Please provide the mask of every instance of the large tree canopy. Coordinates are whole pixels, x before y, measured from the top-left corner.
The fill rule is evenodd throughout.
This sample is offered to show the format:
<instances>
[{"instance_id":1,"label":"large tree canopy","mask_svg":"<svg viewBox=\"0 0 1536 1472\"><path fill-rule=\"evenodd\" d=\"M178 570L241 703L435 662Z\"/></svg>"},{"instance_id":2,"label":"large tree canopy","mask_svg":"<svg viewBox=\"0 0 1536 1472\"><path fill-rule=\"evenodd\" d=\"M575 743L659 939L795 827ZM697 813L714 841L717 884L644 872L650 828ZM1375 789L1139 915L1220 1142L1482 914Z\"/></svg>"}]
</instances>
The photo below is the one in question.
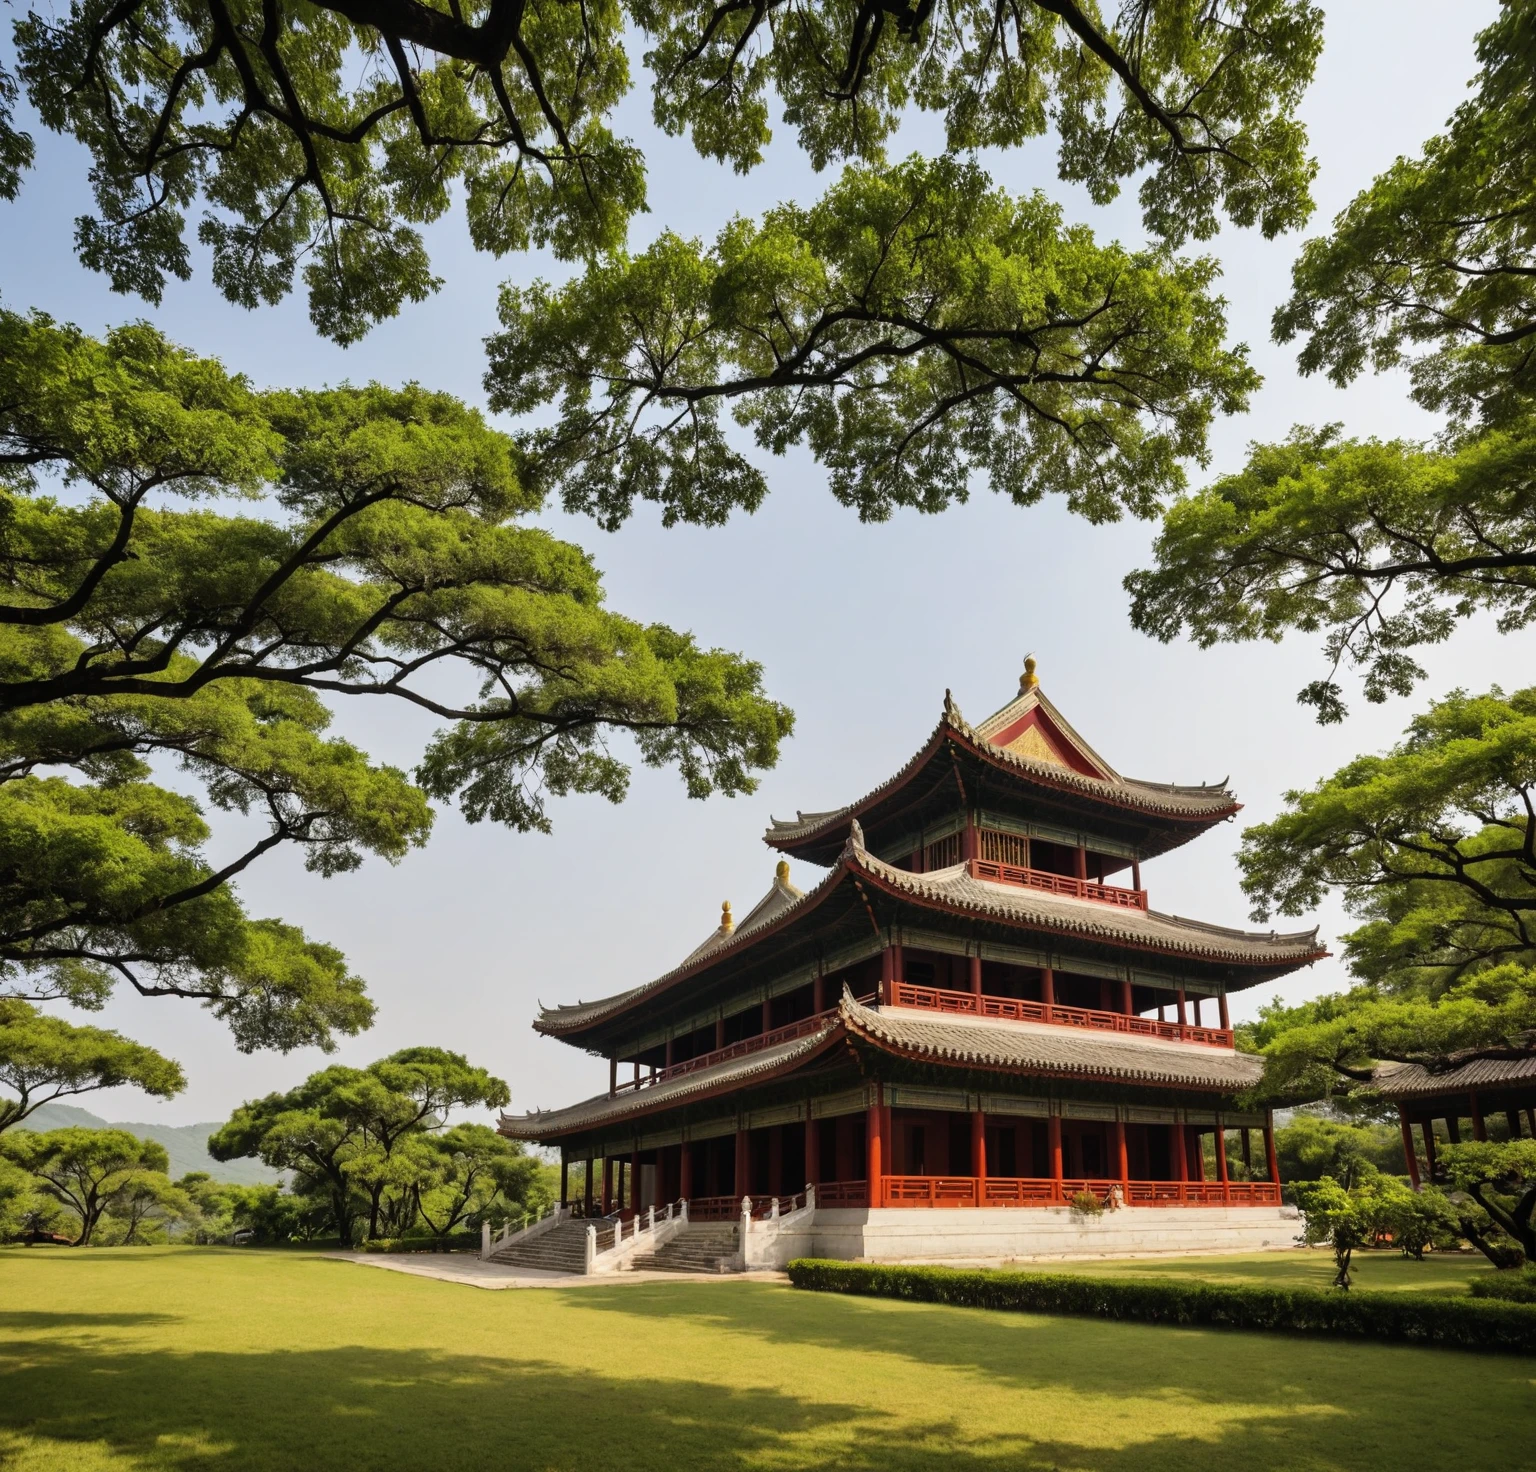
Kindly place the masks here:
<instances>
[{"instance_id":1,"label":"large tree canopy","mask_svg":"<svg viewBox=\"0 0 1536 1472\"><path fill-rule=\"evenodd\" d=\"M0 1132L17 1125L43 1105L57 1099L129 1084L160 1098L173 1097L186 1086L181 1066L150 1048L104 1029L76 1026L42 1013L21 999L0 996L0 1086L15 1094L15 1098L0 1097Z\"/></svg>"},{"instance_id":2,"label":"large tree canopy","mask_svg":"<svg viewBox=\"0 0 1536 1472\"><path fill-rule=\"evenodd\" d=\"M908 105L943 114L949 150L1010 145L1057 130L1060 173L1105 202L1137 174L1149 229L1168 243L1212 235L1222 216L1275 233L1306 218L1313 168L1295 112L1321 45L1321 12L1300 0L1129 0L1109 14L1087 0L1026 0L1008 7L957 0L796 0L552 4L545 0L342 0L299 4L292 0L75 0L66 12L29 8L15 26L21 81L45 126L76 137L90 150L97 211L76 224L80 255L121 289L157 300L167 278L189 276L188 212L201 208L197 235L213 252L215 281L229 299L251 306L283 297L302 267L318 329L346 342L437 285L419 227L443 214L460 187L475 245L498 254L544 244L570 259L618 247L645 198L644 159L612 130L611 113L632 82L628 46L639 41L652 76L654 117L667 132L688 134L699 153L746 171L761 159L776 105L818 169L846 159L881 160L884 142ZM9 119L16 84L0 75L0 193L15 194L32 146Z\"/></svg>"},{"instance_id":3,"label":"large tree canopy","mask_svg":"<svg viewBox=\"0 0 1536 1472\"><path fill-rule=\"evenodd\" d=\"M830 470L834 494L872 521L903 505L934 512L965 495L971 469L1021 505L1055 490L1091 520L1153 514L1163 496L1183 484L1182 457L1203 457L1211 418L1240 409L1258 380L1242 349L1226 348L1223 303L1212 295L1213 263L1099 245L1084 227L1064 228L1059 209L1040 195L1011 198L972 164L915 158L893 168L852 167L814 208L779 207L757 223L735 220L709 249L667 233L639 256L608 258L561 288L505 289L487 384L493 406L522 414L559 397L559 422L530 438L530 471L563 490L566 506L615 525L640 497L661 503L665 519L717 523L736 507L755 508L767 491L763 473L725 439L719 413L728 404L765 449L804 441Z\"/></svg>"},{"instance_id":4,"label":"large tree canopy","mask_svg":"<svg viewBox=\"0 0 1536 1472\"><path fill-rule=\"evenodd\" d=\"M676 766L692 796L749 791L791 727L789 712L763 697L758 666L664 627L641 625L606 609L597 572L582 551L520 521L539 501L520 479L513 445L457 400L414 387L265 393L139 326L97 341L44 319L0 312L0 989L94 1006L122 979L146 994L201 998L230 1024L241 1047L320 1044L368 1025L372 1007L339 953L281 922L247 917L228 882L277 845L297 847L318 875L350 870L371 853L394 861L427 837L433 797L523 830L547 828L546 793L588 792L621 799L629 770L604 738L624 734L646 764ZM327 733L329 697L405 700L446 722L423 756L417 782ZM259 827L243 851L215 865L205 854L206 806L253 815ZM153 779L179 772L177 789Z\"/></svg>"},{"instance_id":5,"label":"large tree canopy","mask_svg":"<svg viewBox=\"0 0 1536 1472\"><path fill-rule=\"evenodd\" d=\"M1479 36L1477 89L1418 158L1399 160L1337 218L1332 235L1307 243L1295 267L1293 296L1274 317L1278 340L1304 339L1299 365L1345 386L1365 370L1407 366L1416 400L1446 417L1446 431L1434 445L1351 440L1337 429L1299 430L1283 445L1254 445L1245 469L1172 506L1156 547L1157 567L1129 577L1135 625L1165 640L1187 629L1200 644L1322 630L1331 670L1301 693L1326 721L1345 710L1337 675L1342 664L1363 667L1368 700L1405 692L1423 675L1412 651L1445 638L1461 619L1491 610L1505 630L1526 626L1536 614L1536 162L1536 0L1507 0L1497 21Z\"/></svg>"},{"instance_id":6,"label":"large tree canopy","mask_svg":"<svg viewBox=\"0 0 1536 1472\"><path fill-rule=\"evenodd\" d=\"M1363 924L1343 939L1348 966L1361 983L1348 993L1266 1010L1247 1038L1267 1054L1265 1089L1273 1100L1298 1101L1369 1087L1375 1060L1415 1062L1437 1070L1478 1058L1528 1057L1536 1047L1536 688L1513 693L1452 694L1414 721L1401 745L1385 756L1359 758L1308 791L1290 793L1280 817L1245 832L1240 860L1256 917L1306 912L1334 889Z\"/></svg>"}]
</instances>

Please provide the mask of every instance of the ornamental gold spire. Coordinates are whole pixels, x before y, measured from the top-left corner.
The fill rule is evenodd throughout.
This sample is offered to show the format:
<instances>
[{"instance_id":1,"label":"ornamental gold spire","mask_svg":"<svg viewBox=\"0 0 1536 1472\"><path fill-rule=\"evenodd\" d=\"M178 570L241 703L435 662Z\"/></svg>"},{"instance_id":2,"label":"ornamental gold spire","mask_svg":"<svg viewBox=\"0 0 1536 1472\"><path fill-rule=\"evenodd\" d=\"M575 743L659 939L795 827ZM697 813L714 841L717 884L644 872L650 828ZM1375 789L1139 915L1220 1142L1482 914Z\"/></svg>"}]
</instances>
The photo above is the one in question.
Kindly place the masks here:
<instances>
[{"instance_id":1,"label":"ornamental gold spire","mask_svg":"<svg viewBox=\"0 0 1536 1472\"><path fill-rule=\"evenodd\" d=\"M777 881L781 884L789 884L790 867L787 860L781 860L777 863L775 872Z\"/></svg>"},{"instance_id":2,"label":"ornamental gold spire","mask_svg":"<svg viewBox=\"0 0 1536 1472\"><path fill-rule=\"evenodd\" d=\"M1028 654L1024 662L1024 672L1020 679L1019 693L1023 695L1038 687L1040 682L1036 673L1037 663L1034 654Z\"/></svg>"},{"instance_id":3,"label":"ornamental gold spire","mask_svg":"<svg viewBox=\"0 0 1536 1472\"><path fill-rule=\"evenodd\" d=\"M730 901L724 901L722 905L720 928L727 933L734 930L735 922L732 914Z\"/></svg>"}]
</instances>

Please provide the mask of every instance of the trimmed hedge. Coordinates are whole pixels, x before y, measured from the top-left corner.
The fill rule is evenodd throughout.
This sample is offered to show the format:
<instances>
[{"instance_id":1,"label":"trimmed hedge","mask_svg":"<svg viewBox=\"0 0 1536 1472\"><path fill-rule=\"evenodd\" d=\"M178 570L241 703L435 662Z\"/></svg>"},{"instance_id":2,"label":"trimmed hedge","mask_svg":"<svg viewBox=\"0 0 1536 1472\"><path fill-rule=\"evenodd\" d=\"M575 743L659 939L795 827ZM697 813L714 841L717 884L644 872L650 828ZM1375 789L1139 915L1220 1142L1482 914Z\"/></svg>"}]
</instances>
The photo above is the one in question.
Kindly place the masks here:
<instances>
[{"instance_id":1,"label":"trimmed hedge","mask_svg":"<svg viewBox=\"0 0 1536 1472\"><path fill-rule=\"evenodd\" d=\"M1472 1279L1469 1285L1469 1292L1476 1298L1501 1300L1536 1305L1536 1266L1527 1265L1519 1269L1505 1270Z\"/></svg>"},{"instance_id":2,"label":"trimmed hedge","mask_svg":"<svg viewBox=\"0 0 1536 1472\"><path fill-rule=\"evenodd\" d=\"M916 1266L885 1266L798 1258L788 1265L789 1278L797 1288L998 1310L1092 1316L1127 1321L1325 1335L1536 1355L1536 1310L1519 1304L1412 1293L1340 1291L1207 1284L1199 1282Z\"/></svg>"},{"instance_id":3,"label":"trimmed hedge","mask_svg":"<svg viewBox=\"0 0 1536 1472\"><path fill-rule=\"evenodd\" d=\"M356 1250L372 1253L392 1254L479 1250L481 1243L480 1232L459 1231L450 1233L441 1238L427 1236L392 1239L382 1238L363 1241Z\"/></svg>"}]
</instances>

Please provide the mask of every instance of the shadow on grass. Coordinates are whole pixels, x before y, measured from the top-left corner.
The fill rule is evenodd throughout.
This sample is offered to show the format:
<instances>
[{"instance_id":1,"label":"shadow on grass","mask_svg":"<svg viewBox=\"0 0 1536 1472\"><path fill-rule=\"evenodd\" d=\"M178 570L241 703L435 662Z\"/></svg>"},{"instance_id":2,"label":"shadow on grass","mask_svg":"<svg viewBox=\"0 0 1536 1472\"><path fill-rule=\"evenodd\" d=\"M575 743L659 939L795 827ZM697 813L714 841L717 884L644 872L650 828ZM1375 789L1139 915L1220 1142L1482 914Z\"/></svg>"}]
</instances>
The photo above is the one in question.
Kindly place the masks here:
<instances>
[{"instance_id":1,"label":"shadow on grass","mask_svg":"<svg viewBox=\"0 0 1536 1472\"><path fill-rule=\"evenodd\" d=\"M1233 1468L1372 1469L1408 1460L1419 1471L1464 1466L1465 1447L1388 1408L1338 1405L1269 1362L1201 1353L1194 1364L1213 1398L1230 1386L1220 1411L1189 1406L1191 1363L1177 1353L1137 1355L1094 1334L1078 1342L956 1310L914 1318L853 1301L703 1289L715 1311L689 1310L704 1319L737 1323L757 1344L727 1340L710 1350L739 1367L793 1339L977 1365L988 1375L1049 1392L1069 1385L1091 1399L1066 1409L1051 1395L985 1419L950 1401L892 1403L866 1362L847 1366L861 1381L857 1396L818 1380L819 1398L767 1386L733 1388L690 1377L669 1344L668 1309L681 1303L665 1286L606 1371L575 1369L541 1360L370 1346L242 1352L136 1348L132 1343L45 1337L0 1342L0 1469L30 1456L29 1465L266 1472L294 1469L408 1469L412 1472L578 1472L611 1467L636 1472L758 1467L861 1472L993 1472L1091 1468L1098 1472L1233 1472ZM1521 1404L1488 1378L1514 1373L1506 1363L1470 1362L1496 1406ZM1146 1414L1114 1405L1126 1394L1147 1397ZM1489 1409L1471 1396L1462 1409L1485 1425ZM641 1311L639 1286L616 1290L616 1296ZM964 1355L951 1331L957 1320L972 1348ZM602 1289L572 1295L590 1308ZM1157 1331L1170 1352L1180 1331ZM803 1319L803 1333L793 1333L784 1313Z\"/></svg>"},{"instance_id":2,"label":"shadow on grass","mask_svg":"<svg viewBox=\"0 0 1536 1472\"><path fill-rule=\"evenodd\" d=\"M178 1323L181 1316L156 1312L86 1312L38 1310L32 1311L0 1311L0 1331L50 1331L71 1328L131 1328Z\"/></svg>"}]
</instances>

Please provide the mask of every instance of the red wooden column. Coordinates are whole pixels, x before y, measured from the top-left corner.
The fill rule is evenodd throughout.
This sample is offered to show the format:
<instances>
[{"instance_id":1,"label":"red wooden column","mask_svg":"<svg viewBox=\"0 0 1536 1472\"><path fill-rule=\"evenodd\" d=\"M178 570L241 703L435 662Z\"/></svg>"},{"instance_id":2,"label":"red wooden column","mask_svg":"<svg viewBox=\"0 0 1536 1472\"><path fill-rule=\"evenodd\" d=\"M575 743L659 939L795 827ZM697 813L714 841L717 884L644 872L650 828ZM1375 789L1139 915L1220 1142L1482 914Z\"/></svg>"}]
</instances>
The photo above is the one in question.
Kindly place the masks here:
<instances>
[{"instance_id":1,"label":"red wooden column","mask_svg":"<svg viewBox=\"0 0 1536 1472\"><path fill-rule=\"evenodd\" d=\"M770 1196L775 1197L784 1195L783 1168L783 1127L776 1125L769 1128L768 1139L769 1149L768 1153L769 1191Z\"/></svg>"},{"instance_id":2,"label":"red wooden column","mask_svg":"<svg viewBox=\"0 0 1536 1472\"><path fill-rule=\"evenodd\" d=\"M1408 1119L1405 1107L1399 1103L1398 1109L1406 1168L1413 1189L1417 1191L1420 1187L1420 1176L1411 1125Z\"/></svg>"},{"instance_id":3,"label":"red wooden column","mask_svg":"<svg viewBox=\"0 0 1536 1472\"><path fill-rule=\"evenodd\" d=\"M1273 1115L1271 1111L1266 1111L1266 1119L1264 1130L1267 1164L1271 1183L1278 1188L1281 1184L1278 1160L1274 1139Z\"/></svg>"},{"instance_id":4,"label":"red wooden column","mask_svg":"<svg viewBox=\"0 0 1536 1472\"><path fill-rule=\"evenodd\" d=\"M1222 1029L1229 1031L1231 1027L1227 997L1224 990L1218 994L1219 1024Z\"/></svg>"},{"instance_id":5,"label":"red wooden column","mask_svg":"<svg viewBox=\"0 0 1536 1472\"><path fill-rule=\"evenodd\" d=\"M985 1113L978 1109L971 1112L971 1173L975 1179L975 1202L978 1207L985 1205L987 1169L985 1129Z\"/></svg>"},{"instance_id":6,"label":"red wooden column","mask_svg":"<svg viewBox=\"0 0 1536 1472\"><path fill-rule=\"evenodd\" d=\"M733 1193L737 1200L750 1194L748 1187L748 1181L750 1164L749 1135L747 1130L738 1129L735 1134L734 1186Z\"/></svg>"},{"instance_id":7,"label":"red wooden column","mask_svg":"<svg viewBox=\"0 0 1536 1472\"><path fill-rule=\"evenodd\" d=\"M1129 980L1120 982L1121 994L1121 1001L1120 1010L1124 1015L1131 1016L1134 1012L1133 1004L1132 985Z\"/></svg>"},{"instance_id":8,"label":"red wooden column","mask_svg":"<svg viewBox=\"0 0 1536 1472\"><path fill-rule=\"evenodd\" d=\"M805 1126L805 1147L804 1151L806 1180L805 1185L820 1185L820 1161L819 1148L820 1138L819 1121L812 1116L808 1105Z\"/></svg>"},{"instance_id":9,"label":"red wooden column","mask_svg":"<svg viewBox=\"0 0 1536 1472\"><path fill-rule=\"evenodd\" d=\"M610 1071L609 1094L610 1098L616 1096L617 1065L618 1061L616 1057L610 1059Z\"/></svg>"},{"instance_id":10,"label":"red wooden column","mask_svg":"<svg viewBox=\"0 0 1536 1472\"><path fill-rule=\"evenodd\" d=\"M715 1050L719 1050L725 1048L725 1019L722 1017L717 1019L715 1026Z\"/></svg>"},{"instance_id":11,"label":"red wooden column","mask_svg":"<svg viewBox=\"0 0 1536 1472\"><path fill-rule=\"evenodd\" d=\"M1486 1125L1477 1093L1473 1092L1469 1095L1474 1141L1487 1141Z\"/></svg>"},{"instance_id":12,"label":"red wooden column","mask_svg":"<svg viewBox=\"0 0 1536 1472\"><path fill-rule=\"evenodd\" d=\"M692 1166L692 1153L691 1143L686 1140L682 1142L679 1167L679 1197L684 1200L691 1200L693 1195Z\"/></svg>"},{"instance_id":13,"label":"red wooden column","mask_svg":"<svg viewBox=\"0 0 1536 1472\"><path fill-rule=\"evenodd\" d=\"M1171 1151L1176 1178L1180 1183L1187 1182L1189 1177L1187 1151L1187 1141L1184 1128L1181 1124L1175 1123L1169 1126L1171 1133Z\"/></svg>"},{"instance_id":14,"label":"red wooden column","mask_svg":"<svg viewBox=\"0 0 1536 1472\"><path fill-rule=\"evenodd\" d=\"M1426 1119L1422 1124L1422 1132L1425 1150L1425 1161L1428 1178L1433 1182L1436 1166L1434 1125L1432 1119Z\"/></svg>"},{"instance_id":15,"label":"red wooden column","mask_svg":"<svg viewBox=\"0 0 1536 1472\"><path fill-rule=\"evenodd\" d=\"M560 1191L559 1202L562 1207L567 1206L569 1199L569 1162L564 1145L561 1149L560 1184Z\"/></svg>"},{"instance_id":16,"label":"red wooden column","mask_svg":"<svg viewBox=\"0 0 1536 1472\"><path fill-rule=\"evenodd\" d=\"M969 980L971 993L979 998L982 994L982 962L980 957L974 955L969 958Z\"/></svg>"},{"instance_id":17,"label":"red wooden column","mask_svg":"<svg viewBox=\"0 0 1536 1472\"><path fill-rule=\"evenodd\" d=\"M881 1102L881 1087L877 1082L873 1087L873 1094L866 1113L866 1172L869 1207L874 1208L882 1204L882 1196L884 1113Z\"/></svg>"},{"instance_id":18,"label":"red wooden column","mask_svg":"<svg viewBox=\"0 0 1536 1472\"><path fill-rule=\"evenodd\" d=\"M1177 1023L1182 1032L1187 1024L1186 1007L1186 994L1182 986L1176 989L1176 1009Z\"/></svg>"},{"instance_id":19,"label":"red wooden column","mask_svg":"<svg viewBox=\"0 0 1536 1472\"><path fill-rule=\"evenodd\" d=\"M1223 1189L1223 1200L1230 1200L1229 1179L1229 1169L1226 1155L1225 1142L1226 1132L1222 1116L1218 1113L1215 1131L1215 1148L1218 1179Z\"/></svg>"},{"instance_id":20,"label":"red wooden column","mask_svg":"<svg viewBox=\"0 0 1536 1472\"><path fill-rule=\"evenodd\" d=\"M1132 875L1132 889L1139 892L1142 888L1139 860L1133 860L1131 865Z\"/></svg>"},{"instance_id":21,"label":"red wooden column","mask_svg":"<svg viewBox=\"0 0 1536 1472\"><path fill-rule=\"evenodd\" d=\"M631 1211L638 1214L641 1208L640 1196L641 1190L641 1174L638 1150L633 1150L630 1157L629 1168L629 1199Z\"/></svg>"},{"instance_id":22,"label":"red wooden column","mask_svg":"<svg viewBox=\"0 0 1536 1472\"><path fill-rule=\"evenodd\" d=\"M765 996L761 1005L761 1033L766 1034L772 1030L771 999Z\"/></svg>"},{"instance_id":23,"label":"red wooden column","mask_svg":"<svg viewBox=\"0 0 1536 1472\"><path fill-rule=\"evenodd\" d=\"M1042 968L1041 979L1041 988L1042 1002L1044 1009L1044 1021L1051 1022L1051 1010L1055 1003L1054 980L1054 972L1051 967Z\"/></svg>"},{"instance_id":24,"label":"red wooden column","mask_svg":"<svg viewBox=\"0 0 1536 1472\"><path fill-rule=\"evenodd\" d=\"M1518 1140L1521 1136L1522 1130L1520 1116L1518 1109L1507 1109L1505 1112L1506 1124L1510 1140Z\"/></svg>"},{"instance_id":25,"label":"red wooden column","mask_svg":"<svg viewBox=\"0 0 1536 1472\"><path fill-rule=\"evenodd\" d=\"M1059 1201L1061 1194L1060 1184L1063 1178L1063 1157L1061 1127L1061 1121L1059 1115L1053 1113L1048 1118L1048 1151L1050 1159L1052 1181L1056 1183L1056 1196Z\"/></svg>"},{"instance_id":26,"label":"red wooden column","mask_svg":"<svg viewBox=\"0 0 1536 1472\"><path fill-rule=\"evenodd\" d=\"M1129 1199L1129 1168L1127 1134L1125 1122L1118 1118L1113 1125L1113 1138L1116 1157L1118 1177L1127 1200Z\"/></svg>"},{"instance_id":27,"label":"red wooden column","mask_svg":"<svg viewBox=\"0 0 1536 1472\"><path fill-rule=\"evenodd\" d=\"M895 957L895 948L888 945L881 951L881 969L879 999L882 1004L891 1005L894 1001Z\"/></svg>"},{"instance_id":28,"label":"red wooden column","mask_svg":"<svg viewBox=\"0 0 1536 1472\"><path fill-rule=\"evenodd\" d=\"M612 1208L613 1186L613 1162L611 1158L605 1157L603 1161L603 1169L601 1203L602 1213L605 1217L610 1214Z\"/></svg>"},{"instance_id":29,"label":"red wooden column","mask_svg":"<svg viewBox=\"0 0 1536 1472\"><path fill-rule=\"evenodd\" d=\"M1081 882L1087 882L1087 849L1083 846L1079 846L1075 852L1075 877Z\"/></svg>"},{"instance_id":30,"label":"red wooden column","mask_svg":"<svg viewBox=\"0 0 1536 1472\"><path fill-rule=\"evenodd\" d=\"M674 1066L674 1042L673 1038L669 1037L666 1042L665 1048L664 1069L669 1070Z\"/></svg>"},{"instance_id":31,"label":"red wooden column","mask_svg":"<svg viewBox=\"0 0 1536 1472\"><path fill-rule=\"evenodd\" d=\"M584 1217L591 1220L593 1213L594 1171L595 1165L595 1157L590 1154L585 1163L585 1175L583 1197Z\"/></svg>"},{"instance_id":32,"label":"red wooden column","mask_svg":"<svg viewBox=\"0 0 1536 1472\"><path fill-rule=\"evenodd\" d=\"M1453 1144L1461 1144L1460 1120L1459 1116L1448 1112L1446 1119L1448 1141Z\"/></svg>"}]
</instances>

